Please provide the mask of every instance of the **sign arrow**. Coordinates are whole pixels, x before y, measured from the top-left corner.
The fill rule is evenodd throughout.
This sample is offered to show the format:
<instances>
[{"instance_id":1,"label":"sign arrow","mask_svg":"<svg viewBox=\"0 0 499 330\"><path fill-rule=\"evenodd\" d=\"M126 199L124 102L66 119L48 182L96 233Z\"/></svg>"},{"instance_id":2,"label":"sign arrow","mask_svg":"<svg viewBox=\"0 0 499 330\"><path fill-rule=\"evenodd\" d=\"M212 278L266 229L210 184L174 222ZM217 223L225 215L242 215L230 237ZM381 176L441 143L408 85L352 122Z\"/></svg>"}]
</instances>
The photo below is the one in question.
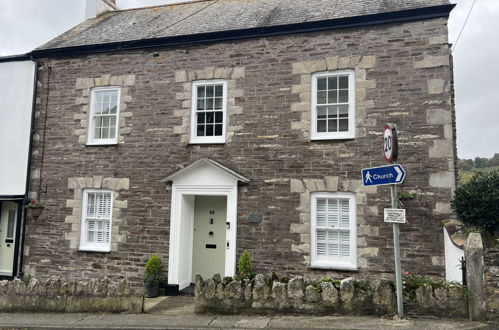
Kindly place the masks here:
<instances>
[{"instance_id":1,"label":"sign arrow","mask_svg":"<svg viewBox=\"0 0 499 330\"><path fill-rule=\"evenodd\" d=\"M401 176L402 178L403 172L398 168L400 167L396 166L395 169L397 173L397 178L395 180L396 182L400 182Z\"/></svg>"},{"instance_id":2,"label":"sign arrow","mask_svg":"<svg viewBox=\"0 0 499 330\"><path fill-rule=\"evenodd\" d=\"M392 165L377 167L372 168L362 169L362 173L363 185L366 186L386 185L393 184L399 184L403 182L405 178L406 174L405 170L403 169L401 165L395 164L397 165Z\"/></svg>"}]
</instances>

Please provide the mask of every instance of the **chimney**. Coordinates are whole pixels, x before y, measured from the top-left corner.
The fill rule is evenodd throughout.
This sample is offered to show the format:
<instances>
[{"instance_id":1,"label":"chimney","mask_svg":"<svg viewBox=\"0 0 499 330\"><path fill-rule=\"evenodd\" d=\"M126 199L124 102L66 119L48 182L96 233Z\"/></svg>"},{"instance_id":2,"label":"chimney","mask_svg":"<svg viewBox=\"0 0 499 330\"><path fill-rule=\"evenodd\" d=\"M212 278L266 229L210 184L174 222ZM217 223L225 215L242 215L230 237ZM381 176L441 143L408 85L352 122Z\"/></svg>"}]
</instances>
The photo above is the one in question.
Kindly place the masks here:
<instances>
[{"instance_id":1,"label":"chimney","mask_svg":"<svg viewBox=\"0 0 499 330\"><path fill-rule=\"evenodd\" d=\"M86 19L90 19L94 18L103 13L109 11L117 10L118 8L116 5L116 0L86 0L86 10L85 17Z\"/></svg>"}]
</instances>

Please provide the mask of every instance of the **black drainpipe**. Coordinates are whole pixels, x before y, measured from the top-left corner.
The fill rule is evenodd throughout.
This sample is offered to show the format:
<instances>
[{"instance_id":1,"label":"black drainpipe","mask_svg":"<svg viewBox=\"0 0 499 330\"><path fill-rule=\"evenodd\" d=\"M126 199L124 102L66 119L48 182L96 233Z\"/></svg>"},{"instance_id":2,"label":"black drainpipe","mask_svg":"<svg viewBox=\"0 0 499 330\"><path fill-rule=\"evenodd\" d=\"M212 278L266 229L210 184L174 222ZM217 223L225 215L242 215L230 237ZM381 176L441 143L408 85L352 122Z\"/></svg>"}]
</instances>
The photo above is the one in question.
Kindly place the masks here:
<instances>
[{"instance_id":1,"label":"black drainpipe","mask_svg":"<svg viewBox=\"0 0 499 330\"><path fill-rule=\"evenodd\" d=\"M30 185L31 171L32 153L33 141L35 122L36 102L37 92L38 72L38 68L39 62L31 57L31 60L35 62L34 77L34 82L32 104L31 125L30 129L29 150L27 169L26 185L24 198L23 205L29 201L28 197ZM24 249L26 232L27 214L26 210L23 206L22 211L22 234L21 238L20 247L19 269L18 276L20 277L24 276L23 268L24 264Z\"/></svg>"}]
</instances>

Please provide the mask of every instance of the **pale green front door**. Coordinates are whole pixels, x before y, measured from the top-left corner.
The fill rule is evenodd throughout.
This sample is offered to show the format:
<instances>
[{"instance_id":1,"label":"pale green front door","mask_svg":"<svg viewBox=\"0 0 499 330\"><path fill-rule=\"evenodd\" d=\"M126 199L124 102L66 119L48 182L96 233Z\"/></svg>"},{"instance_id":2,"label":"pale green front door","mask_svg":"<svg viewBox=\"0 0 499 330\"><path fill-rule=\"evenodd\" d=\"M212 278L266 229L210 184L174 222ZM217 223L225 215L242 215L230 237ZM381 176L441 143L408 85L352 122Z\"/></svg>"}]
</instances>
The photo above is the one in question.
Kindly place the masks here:
<instances>
[{"instance_id":1,"label":"pale green front door","mask_svg":"<svg viewBox=\"0 0 499 330\"><path fill-rule=\"evenodd\" d=\"M14 256L16 232L18 203L4 201L1 203L0 222L0 275L4 275L11 276L13 271Z\"/></svg>"},{"instance_id":2,"label":"pale green front door","mask_svg":"<svg viewBox=\"0 0 499 330\"><path fill-rule=\"evenodd\" d=\"M201 274L204 279L209 278L218 273L223 277L225 273L226 230L226 224L227 220L226 215L227 200L226 196L196 196L194 206L194 222L193 245L192 270L192 282L194 282L196 274Z\"/></svg>"}]
</instances>

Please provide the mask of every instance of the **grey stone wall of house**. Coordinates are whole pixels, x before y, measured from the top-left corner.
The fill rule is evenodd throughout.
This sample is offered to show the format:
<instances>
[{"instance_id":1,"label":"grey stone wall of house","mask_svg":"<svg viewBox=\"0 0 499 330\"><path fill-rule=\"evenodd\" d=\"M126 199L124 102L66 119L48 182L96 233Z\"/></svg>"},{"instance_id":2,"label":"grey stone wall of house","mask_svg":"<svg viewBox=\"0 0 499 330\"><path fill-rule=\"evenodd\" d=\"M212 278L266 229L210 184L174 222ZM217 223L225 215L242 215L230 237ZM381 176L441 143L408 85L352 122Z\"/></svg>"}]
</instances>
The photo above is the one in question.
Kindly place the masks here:
<instances>
[{"instance_id":1,"label":"grey stone wall of house","mask_svg":"<svg viewBox=\"0 0 499 330\"><path fill-rule=\"evenodd\" d=\"M361 315L393 315L397 314L396 297L393 281L381 278L370 281L360 281L353 278L348 278L336 283L332 281L317 281L299 276L284 281L260 274L252 281L245 279L241 281L228 278L221 279L220 274L205 280L198 274L196 278L195 297L195 309L199 314L208 312L237 314L241 313L258 314L265 314L281 312L331 315L332 314ZM420 286L413 292L404 291L405 314L410 315L425 315L453 317L466 317L468 313L468 305L462 286L454 286L447 288L433 288L429 286Z\"/></svg>"},{"instance_id":2,"label":"grey stone wall of house","mask_svg":"<svg viewBox=\"0 0 499 330\"><path fill-rule=\"evenodd\" d=\"M135 290L124 280L113 284L107 279L80 281L73 281L65 282L55 276L47 280L41 281L31 278L27 282L16 279L12 281L0 281L0 312L4 313L15 312L70 312L74 313L93 312L104 313L108 312L122 313L120 312L138 313L142 312L143 302L143 293Z\"/></svg>"},{"instance_id":3,"label":"grey stone wall of house","mask_svg":"<svg viewBox=\"0 0 499 330\"><path fill-rule=\"evenodd\" d=\"M446 18L423 21L274 37L153 49L47 59L40 61L30 197L46 201L45 211L38 220L28 219L24 265L25 273L41 278L57 275L67 279L88 279L108 276L112 281L125 280L141 285L144 262L151 253L157 253L167 266L168 256L171 190L159 180L178 169L206 156L252 179L250 183L239 188L237 251L250 250L257 271L277 270L282 273L349 277L350 273L332 270L310 269L309 194L315 191L345 191L357 194L358 252L358 277L393 272L392 228L383 221L383 208L390 206L389 187L363 189L360 179L360 169L383 164L380 135L386 122L397 123L399 131L399 160L409 174L399 190L417 192L418 198L404 202L409 222L401 226L401 256L403 269L414 273L444 275L444 249L440 221L451 213L449 204L455 184L455 152L450 53L447 37ZM345 68L356 70L357 137L352 140L310 141L310 75L315 72ZM119 189L119 221L110 253L82 252L75 245L78 211L76 177L95 181L95 176L126 182ZM206 75L228 79L231 91L228 113L228 139L225 145L191 145L187 143L188 99L189 82ZM115 146L84 146L89 88L109 85L121 85L123 93L119 143ZM263 214L262 222L249 222L249 214Z\"/></svg>"}]
</instances>

